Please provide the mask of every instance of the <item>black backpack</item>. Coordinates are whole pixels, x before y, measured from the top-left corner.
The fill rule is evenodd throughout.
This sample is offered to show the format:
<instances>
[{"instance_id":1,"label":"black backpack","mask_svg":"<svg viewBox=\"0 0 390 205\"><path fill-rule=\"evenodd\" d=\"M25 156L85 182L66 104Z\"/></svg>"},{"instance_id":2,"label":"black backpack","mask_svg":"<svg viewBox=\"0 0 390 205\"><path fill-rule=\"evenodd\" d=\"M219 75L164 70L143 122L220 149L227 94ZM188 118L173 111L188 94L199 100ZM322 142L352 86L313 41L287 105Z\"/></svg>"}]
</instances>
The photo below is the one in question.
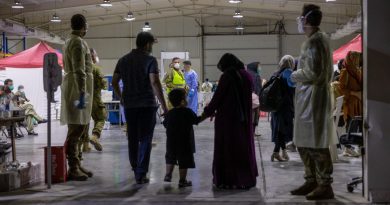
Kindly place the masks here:
<instances>
[{"instance_id":1,"label":"black backpack","mask_svg":"<svg viewBox=\"0 0 390 205\"><path fill-rule=\"evenodd\" d=\"M281 74L284 70L285 69L280 70L277 74L272 76L269 81L265 84L261 90L260 97L259 95L260 106L260 110L266 112L276 112L281 106L283 102L284 94L284 89L283 80Z\"/></svg>"}]
</instances>

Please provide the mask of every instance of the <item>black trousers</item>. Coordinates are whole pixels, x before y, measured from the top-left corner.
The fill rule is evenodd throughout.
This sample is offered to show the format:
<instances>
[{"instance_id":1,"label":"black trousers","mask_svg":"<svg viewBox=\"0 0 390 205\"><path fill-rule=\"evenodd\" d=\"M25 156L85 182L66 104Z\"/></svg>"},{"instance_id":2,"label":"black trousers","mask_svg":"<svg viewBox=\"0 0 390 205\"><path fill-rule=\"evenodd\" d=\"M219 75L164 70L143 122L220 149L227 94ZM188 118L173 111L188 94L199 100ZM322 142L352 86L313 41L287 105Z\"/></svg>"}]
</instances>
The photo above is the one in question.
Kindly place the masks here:
<instances>
[{"instance_id":1,"label":"black trousers","mask_svg":"<svg viewBox=\"0 0 390 205\"><path fill-rule=\"evenodd\" d=\"M135 174L136 179L140 179L145 176L148 171L150 159L151 150L152 146L151 144L153 136L156 123L156 114L157 108L153 107L147 107L145 108L133 108L125 109L125 114L127 123L128 143L129 160Z\"/></svg>"},{"instance_id":2,"label":"black trousers","mask_svg":"<svg viewBox=\"0 0 390 205\"><path fill-rule=\"evenodd\" d=\"M276 138L274 144L275 142L274 152L279 153L280 149L285 150L286 148L286 144L285 135L283 133L279 132Z\"/></svg>"}]
</instances>

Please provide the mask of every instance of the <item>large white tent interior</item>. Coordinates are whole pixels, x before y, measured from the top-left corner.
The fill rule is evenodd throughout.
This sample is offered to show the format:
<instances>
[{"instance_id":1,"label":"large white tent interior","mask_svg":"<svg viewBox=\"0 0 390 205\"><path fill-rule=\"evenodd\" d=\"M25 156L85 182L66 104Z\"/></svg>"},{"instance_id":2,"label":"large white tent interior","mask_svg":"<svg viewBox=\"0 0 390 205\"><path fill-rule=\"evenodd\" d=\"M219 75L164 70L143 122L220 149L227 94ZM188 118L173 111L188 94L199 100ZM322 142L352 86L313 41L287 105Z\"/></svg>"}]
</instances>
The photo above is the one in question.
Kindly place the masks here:
<instances>
[{"instance_id":1,"label":"large white tent interior","mask_svg":"<svg viewBox=\"0 0 390 205\"><path fill-rule=\"evenodd\" d=\"M383 87L390 70L384 70L386 64L383 59L390 57L389 43L390 30L388 25L390 14L386 9L390 8L390 1L380 0L231 0L70 0L0 0L0 28L3 38L1 51L15 54L31 47L43 40L61 53L66 39L70 33L70 19L75 14L84 14L88 23L88 32L84 38L90 47L96 50L100 59L99 65L106 76L112 75L119 58L135 48L136 37L147 23L150 27L150 31L158 41L154 46L151 55L156 58L163 75L171 61L170 57L176 54L190 60L193 68L198 75L200 84L206 79L216 83L222 74L217 68L217 63L224 53L233 53L246 64L257 61L261 63L261 77L268 80L278 68L278 63L282 56L289 55L298 58L301 51L301 46L307 37L297 31L297 17L301 16L302 8L305 4L315 4L321 7L323 14L321 30L329 34L330 46L333 51L344 45L360 34L363 36L363 47L362 51L364 60L363 70L364 74L363 103L364 138L366 154L362 160L363 164L364 186L360 188L364 196L353 203L380 202L390 202L390 179L387 175L390 171L390 163L386 158L390 151L383 146L390 143L389 138L384 136L390 132L389 127L385 122L390 114L390 92L388 88L381 94L374 94ZM273 193L268 195L269 202L289 202L289 197L280 199ZM24 6L20 9L12 8L17 2ZM1 79L6 79L6 72L0 72ZM344 196L339 196L339 202L348 203L347 199L341 200ZM243 14L238 18L232 17L238 13ZM293 202L300 204L299 200L294 197ZM269 123L265 122L265 127L269 130ZM53 17L61 20L54 22ZM378 163L378 158L385 164ZM276 190L275 186L268 190ZM27 76L19 79L29 79ZM109 3L108 7L102 3Z\"/></svg>"},{"instance_id":2,"label":"large white tent interior","mask_svg":"<svg viewBox=\"0 0 390 205\"><path fill-rule=\"evenodd\" d=\"M114 68L118 58L135 46L135 36L140 32L146 21L150 23L153 33L158 38L158 42L153 49L153 55L159 60L162 51L169 52L188 52L195 68L202 78L208 78L213 81L218 80L219 74L216 70L216 63L223 52L233 52L247 64L254 61L259 61L263 64L265 78L269 76L277 67L277 63L282 55L287 54L298 56L304 36L298 34L296 26L296 18L302 13L302 6L306 3L316 3L321 6L324 13L322 29L331 34L352 20L360 16L361 10L360 0L340 0L333 2L325 2L325 0L305 1L279 0L247 0L240 4L232 4L225 0L150 0L112 1L112 7L103 7L99 5L102 1L91 0L77 1L59 0L23 1L25 8L19 11L11 8L13 1L2 0L0 18L24 24L30 28L43 29L49 33L65 38L69 34L70 19L73 14L81 13L88 18L89 30L86 38L89 44L97 50L106 74L112 74ZM336 38L332 43L332 47L336 49L356 36L355 32L360 32L359 28ZM242 13L244 18L236 20L233 16L237 7ZM49 23L55 13L62 19L61 23ZM136 20L128 22L124 19L131 10ZM240 21L245 29L241 32L235 29ZM37 42L29 38L26 44L31 45ZM61 44L56 46L61 50Z\"/></svg>"}]
</instances>

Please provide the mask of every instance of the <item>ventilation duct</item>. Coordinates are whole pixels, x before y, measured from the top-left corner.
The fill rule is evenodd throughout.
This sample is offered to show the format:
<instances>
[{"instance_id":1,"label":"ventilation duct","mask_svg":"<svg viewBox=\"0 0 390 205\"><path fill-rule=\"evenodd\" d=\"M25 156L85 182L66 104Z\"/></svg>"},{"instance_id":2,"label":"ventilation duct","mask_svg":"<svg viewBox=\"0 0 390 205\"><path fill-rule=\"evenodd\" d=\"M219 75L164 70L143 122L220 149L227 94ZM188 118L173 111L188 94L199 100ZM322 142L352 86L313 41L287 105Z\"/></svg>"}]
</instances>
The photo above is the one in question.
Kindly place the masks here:
<instances>
[{"instance_id":1,"label":"ventilation duct","mask_svg":"<svg viewBox=\"0 0 390 205\"><path fill-rule=\"evenodd\" d=\"M350 21L341 27L337 29L334 33L331 34L331 38L332 40L336 40L352 34L356 32L361 32L362 26L362 18L361 13L359 13L356 18L351 19Z\"/></svg>"},{"instance_id":2,"label":"ventilation duct","mask_svg":"<svg viewBox=\"0 0 390 205\"><path fill-rule=\"evenodd\" d=\"M30 28L22 24L13 22L6 20L1 20L0 18L0 31L5 31L5 32L14 34L28 38L33 38L45 41L56 44L64 44L65 40L59 36L50 33L41 29L38 29Z\"/></svg>"}]
</instances>

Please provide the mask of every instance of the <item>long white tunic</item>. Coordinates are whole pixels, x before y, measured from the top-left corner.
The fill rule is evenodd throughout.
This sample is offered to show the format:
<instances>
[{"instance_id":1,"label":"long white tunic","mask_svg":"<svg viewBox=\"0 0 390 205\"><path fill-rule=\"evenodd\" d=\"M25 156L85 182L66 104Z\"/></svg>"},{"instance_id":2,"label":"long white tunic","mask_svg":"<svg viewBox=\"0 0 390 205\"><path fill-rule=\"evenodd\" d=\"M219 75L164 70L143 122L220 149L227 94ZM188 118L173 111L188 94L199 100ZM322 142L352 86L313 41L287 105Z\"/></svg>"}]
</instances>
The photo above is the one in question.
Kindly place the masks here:
<instances>
[{"instance_id":1,"label":"long white tunic","mask_svg":"<svg viewBox=\"0 0 390 205\"><path fill-rule=\"evenodd\" d=\"M328 38L323 32L317 32L307 39L302 46L301 53L298 65L298 70L292 73L291 80L296 83L295 106L294 137L294 142L297 147L314 148L327 148L332 144L337 144L337 139L333 122L332 109L332 96L330 84L333 70L332 59Z\"/></svg>"},{"instance_id":2,"label":"long white tunic","mask_svg":"<svg viewBox=\"0 0 390 205\"><path fill-rule=\"evenodd\" d=\"M63 78L63 82L61 88L62 99L61 102L61 117L60 121L62 125L69 124L85 125L89 123L91 118L93 91L93 72L91 55L87 44L79 35L72 34L70 38L66 41L64 49L64 70L65 74ZM76 106L75 101L79 100L80 92L85 92L85 101L86 109L78 109Z\"/></svg>"}]
</instances>

